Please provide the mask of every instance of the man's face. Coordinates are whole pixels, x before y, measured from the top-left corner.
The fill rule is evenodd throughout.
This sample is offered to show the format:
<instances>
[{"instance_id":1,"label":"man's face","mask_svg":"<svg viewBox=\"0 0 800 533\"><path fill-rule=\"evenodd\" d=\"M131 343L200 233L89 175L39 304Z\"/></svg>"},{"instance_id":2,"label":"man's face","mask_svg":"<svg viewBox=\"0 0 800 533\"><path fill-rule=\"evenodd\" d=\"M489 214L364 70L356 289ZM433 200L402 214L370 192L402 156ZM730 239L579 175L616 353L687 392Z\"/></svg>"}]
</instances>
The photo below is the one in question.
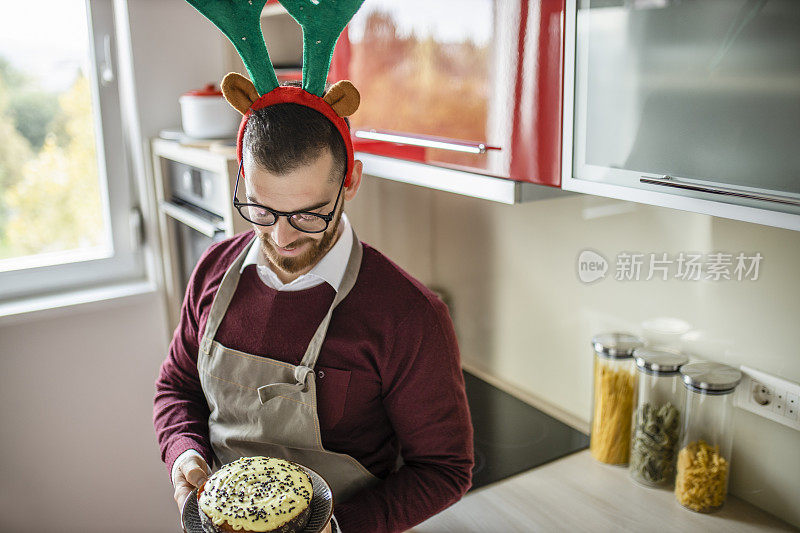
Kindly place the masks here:
<instances>
[{"instance_id":1,"label":"man's face","mask_svg":"<svg viewBox=\"0 0 800 533\"><path fill-rule=\"evenodd\" d=\"M305 211L327 214L332 211L340 183L331 181L334 161L330 149L324 148L317 159L310 164L280 175L271 174L257 164L250 156L245 157L243 168L245 176L246 201L260 204L275 210L284 212ZM307 272L320 260L333 244L338 236L344 199L340 198L334 216L324 233L305 233L291 226L286 217L282 217L272 226L253 225L264 253L270 264L288 276L296 277Z\"/></svg>"}]
</instances>

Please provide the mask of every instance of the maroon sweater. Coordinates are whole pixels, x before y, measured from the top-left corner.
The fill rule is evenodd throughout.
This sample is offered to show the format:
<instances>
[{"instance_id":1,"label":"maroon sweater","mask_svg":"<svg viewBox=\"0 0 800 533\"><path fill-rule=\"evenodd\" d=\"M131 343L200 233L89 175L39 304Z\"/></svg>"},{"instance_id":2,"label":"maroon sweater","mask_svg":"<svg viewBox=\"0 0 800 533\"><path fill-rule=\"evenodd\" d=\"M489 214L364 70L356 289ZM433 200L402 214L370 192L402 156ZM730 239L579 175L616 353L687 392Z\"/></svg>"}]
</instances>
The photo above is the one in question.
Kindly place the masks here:
<instances>
[{"instance_id":1,"label":"maroon sweater","mask_svg":"<svg viewBox=\"0 0 800 533\"><path fill-rule=\"evenodd\" d=\"M457 342L447 308L435 294L375 249L365 244L362 265L354 288L335 310L317 363L318 411L324 448L353 456L383 482L335 506L335 514L344 533L404 531L458 501L470 486L473 458L471 422L466 399ZM197 354L214 295L227 268L253 237L251 230L211 246L200 259L189 281L178 325L156 384L154 423L162 457L169 473L176 458L187 449L195 448L210 465L212 460L208 426L209 409L198 377ZM297 365L336 293L327 282L302 291L277 291L264 285L252 264L243 270L238 287L215 338L227 347ZM396 469L397 454L402 454L404 465Z\"/></svg>"}]
</instances>

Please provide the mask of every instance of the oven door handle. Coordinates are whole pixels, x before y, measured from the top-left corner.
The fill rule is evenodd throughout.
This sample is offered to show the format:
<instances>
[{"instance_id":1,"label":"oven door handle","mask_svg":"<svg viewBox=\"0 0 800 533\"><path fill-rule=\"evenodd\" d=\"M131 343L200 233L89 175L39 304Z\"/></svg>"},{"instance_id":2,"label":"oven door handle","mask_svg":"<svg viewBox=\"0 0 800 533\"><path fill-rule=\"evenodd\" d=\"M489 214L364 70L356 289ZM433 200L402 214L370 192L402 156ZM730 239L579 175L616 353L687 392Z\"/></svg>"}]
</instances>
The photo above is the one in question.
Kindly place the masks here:
<instances>
[{"instance_id":1,"label":"oven door handle","mask_svg":"<svg viewBox=\"0 0 800 533\"><path fill-rule=\"evenodd\" d=\"M218 232L224 232L224 228L219 224L205 218L180 205L167 201L160 202L160 209L164 214L213 239Z\"/></svg>"}]
</instances>

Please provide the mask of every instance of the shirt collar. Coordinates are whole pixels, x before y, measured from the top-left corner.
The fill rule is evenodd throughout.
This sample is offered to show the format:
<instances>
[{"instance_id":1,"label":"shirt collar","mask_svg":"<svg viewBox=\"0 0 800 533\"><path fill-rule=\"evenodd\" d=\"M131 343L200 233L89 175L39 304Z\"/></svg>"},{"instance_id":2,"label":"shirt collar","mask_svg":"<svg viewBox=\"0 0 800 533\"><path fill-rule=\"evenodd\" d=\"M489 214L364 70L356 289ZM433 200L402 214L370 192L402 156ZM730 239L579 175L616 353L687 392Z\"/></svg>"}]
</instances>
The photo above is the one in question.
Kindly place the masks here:
<instances>
[{"instance_id":1,"label":"shirt collar","mask_svg":"<svg viewBox=\"0 0 800 533\"><path fill-rule=\"evenodd\" d=\"M341 218L341 235L335 244L309 272L300 276L291 282L284 284L272 270L269 265L261 250L260 241L256 240L250 248L240 269L240 274L247 265L256 265L259 276L265 284L275 289L288 291L305 289L326 282L338 292L348 263L353 242L353 235L348 217L344 212Z\"/></svg>"}]
</instances>

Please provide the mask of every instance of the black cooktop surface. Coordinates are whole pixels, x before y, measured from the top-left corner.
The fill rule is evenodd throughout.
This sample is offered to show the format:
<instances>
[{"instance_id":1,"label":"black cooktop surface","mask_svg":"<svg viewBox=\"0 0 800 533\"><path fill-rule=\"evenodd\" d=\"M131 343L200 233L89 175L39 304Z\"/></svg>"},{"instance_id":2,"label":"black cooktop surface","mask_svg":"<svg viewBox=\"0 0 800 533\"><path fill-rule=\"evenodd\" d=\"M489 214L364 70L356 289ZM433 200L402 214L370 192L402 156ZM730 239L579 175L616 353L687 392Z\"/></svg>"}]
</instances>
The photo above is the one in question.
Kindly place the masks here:
<instances>
[{"instance_id":1,"label":"black cooktop surface","mask_svg":"<svg viewBox=\"0 0 800 533\"><path fill-rule=\"evenodd\" d=\"M470 374L464 372L466 391L474 429L475 465L473 471L473 489L505 478L543 464L588 447L589 441L588 436Z\"/></svg>"}]
</instances>

